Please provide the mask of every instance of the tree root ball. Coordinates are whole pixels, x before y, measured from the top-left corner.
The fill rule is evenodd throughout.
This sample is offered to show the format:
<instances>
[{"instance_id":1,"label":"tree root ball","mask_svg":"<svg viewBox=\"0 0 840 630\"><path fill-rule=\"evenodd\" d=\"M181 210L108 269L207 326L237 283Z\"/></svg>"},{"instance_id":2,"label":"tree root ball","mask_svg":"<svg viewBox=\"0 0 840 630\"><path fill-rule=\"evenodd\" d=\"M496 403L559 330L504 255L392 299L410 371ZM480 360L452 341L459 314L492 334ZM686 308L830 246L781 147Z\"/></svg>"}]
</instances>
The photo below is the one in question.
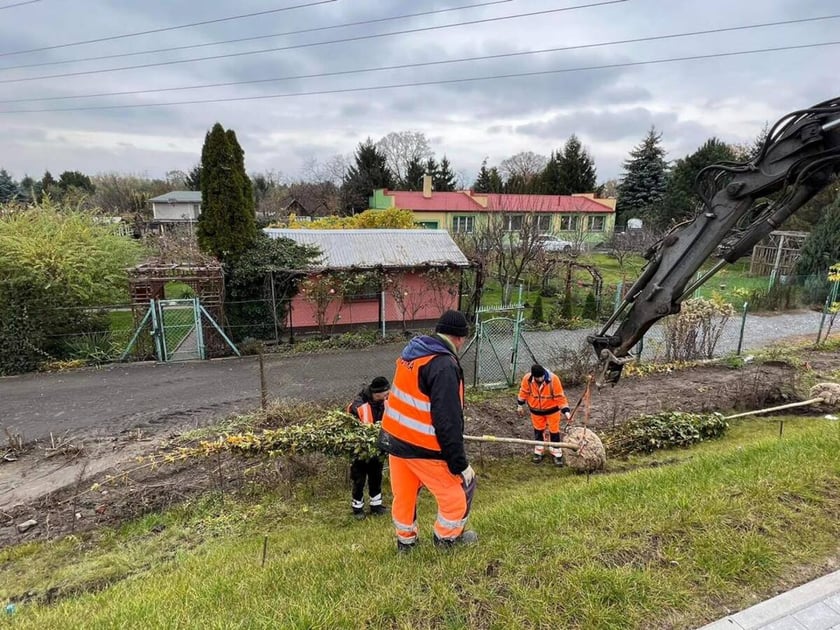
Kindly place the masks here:
<instances>
[{"instance_id":1,"label":"tree root ball","mask_svg":"<svg viewBox=\"0 0 840 630\"><path fill-rule=\"evenodd\" d=\"M563 441L581 446L577 452L571 449L562 449L564 458L568 467L574 470L582 472L589 472L602 469L606 462L605 449L600 439L594 432L582 427L574 427L567 432Z\"/></svg>"},{"instance_id":2,"label":"tree root ball","mask_svg":"<svg viewBox=\"0 0 840 630\"><path fill-rule=\"evenodd\" d=\"M812 387L810 391L810 398L822 398L827 405L836 406L840 405L840 384L827 382L818 384Z\"/></svg>"}]
</instances>

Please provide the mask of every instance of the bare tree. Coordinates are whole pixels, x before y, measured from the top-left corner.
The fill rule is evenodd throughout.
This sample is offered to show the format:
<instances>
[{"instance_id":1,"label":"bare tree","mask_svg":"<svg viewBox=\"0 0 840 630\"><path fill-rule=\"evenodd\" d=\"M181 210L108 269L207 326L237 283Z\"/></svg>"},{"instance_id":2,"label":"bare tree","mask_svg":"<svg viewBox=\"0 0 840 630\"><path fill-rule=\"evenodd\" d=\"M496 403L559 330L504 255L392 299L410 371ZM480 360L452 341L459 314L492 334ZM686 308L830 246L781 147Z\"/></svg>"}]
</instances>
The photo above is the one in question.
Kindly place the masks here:
<instances>
[{"instance_id":1,"label":"bare tree","mask_svg":"<svg viewBox=\"0 0 840 630\"><path fill-rule=\"evenodd\" d=\"M514 155L504 160L500 163L499 170L506 181L514 180L525 183L532 182L535 178L539 177L545 168L548 160L545 156L529 151L525 151Z\"/></svg>"},{"instance_id":2,"label":"bare tree","mask_svg":"<svg viewBox=\"0 0 840 630\"><path fill-rule=\"evenodd\" d=\"M349 168L353 160L352 156L337 154L321 162L315 158L310 158L305 162L301 172L305 180L311 182L329 182L337 187L341 185Z\"/></svg>"},{"instance_id":3,"label":"bare tree","mask_svg":"<svg viewBox=\"0 0 840 630\"><path fill-rule=\"evenodd\" d=\"M464 291L468 297L464 310L471 318L474 314L476 309L480 306L487 274L493 255L493 250L488 231L482 230L465 233L461 232L453 234L453 238L470 263L469 272L464 272L462 276Z\"/></svg>"},{"instance_id":4,"label":"bare tree","mask_svg":"<svg viewBox=\"0 0 840 630\"><path fill-rule=\"evenodd\" d=\"M486 231L485 235L492 252L492 261L498 279L502 286L502 295L504 304L510 301L513 289L520 281L526 269L542 251L541 234L546 230L541 230L541 220L545 215L538 212L534 204L541 202L530 195L522 195L520 202L512 204L511 208L520 207L522 210L507 210L490 214L480 229Z\"/></svg>"},{"instance_id":5,"label":"bare tree","mask_svg":"<svg viewBox=\"0 0 840 630\"><path fill-rule=\"evenodd\" d=\"M397 132L391 132L377 142L376 147L386 156L386 165L398 182L404 182L409 164L415 161L424 161L433 155L429 142L424 133L417 131L408 130Z\"/></svg>"},{"instance_id":6,"label":"bare tree","mask_svg":"<svg viewBox=\"0 0 840 630\"><path fill-rule=\"evenodd\" d=\"M386 276L385 281L385 285L396 305L401 317L403 330L407 330L407 322L416 320L419 313L428 302L430 297L428 287L428 285L424 285L420 290L416 290L410 287L407 281L404 273L391 273Z\"/></svg>"}]
</instances>

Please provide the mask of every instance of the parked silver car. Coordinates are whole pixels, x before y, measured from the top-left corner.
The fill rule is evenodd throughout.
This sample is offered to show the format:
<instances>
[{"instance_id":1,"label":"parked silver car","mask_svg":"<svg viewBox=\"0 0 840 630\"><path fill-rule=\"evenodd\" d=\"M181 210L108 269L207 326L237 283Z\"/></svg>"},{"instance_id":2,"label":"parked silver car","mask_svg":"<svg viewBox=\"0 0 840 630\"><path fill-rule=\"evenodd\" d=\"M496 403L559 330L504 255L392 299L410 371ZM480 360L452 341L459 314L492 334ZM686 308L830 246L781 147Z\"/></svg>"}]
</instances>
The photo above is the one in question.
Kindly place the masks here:
<instances>
[{"instance_id":1,"label":"parked silver car","mask_svg":"<svg viewBox=\"0 0 840 630\"><path fill-rule=\"evenodd\" d=\"M566 253L570 252L575 248L575 244L573 242L564 240L552 235L542 235L538 237L537 242L542 250L548 252L559 252Z\"/></svg>"}]
</instances>

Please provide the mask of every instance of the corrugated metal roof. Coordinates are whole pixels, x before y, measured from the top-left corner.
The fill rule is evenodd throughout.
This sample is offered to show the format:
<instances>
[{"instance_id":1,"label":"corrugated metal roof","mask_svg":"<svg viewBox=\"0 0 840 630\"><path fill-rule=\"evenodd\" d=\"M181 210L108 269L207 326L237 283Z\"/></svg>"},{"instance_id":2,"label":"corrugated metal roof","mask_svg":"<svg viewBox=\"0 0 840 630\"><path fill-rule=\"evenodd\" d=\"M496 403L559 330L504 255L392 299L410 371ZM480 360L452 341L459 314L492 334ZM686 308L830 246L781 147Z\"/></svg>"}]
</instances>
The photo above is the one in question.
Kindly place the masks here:
<instances>
[{"instance_id":1,"label":"corrugated metal roof","mask_svg":"<svg viewBox=\"0 0 840 630\"><path fill-rule=\"evenodd\" d=\"M172 191L147 200L150 202L163 203L201 203L201 191Z\"/></svg>"},{"instance_id":2,"label":"corrugated metal roof","mask_svg":"<svg viewBox=\"0 0 840 630\"><path fill-rule=\"evenodd\" d=\"M343 230L308 230L265 228L264 232L272 238L290 238L299 244L317 246L324 255L316 265L317 268L347 269L352 268L404 268L434 266L468 266L469 262L446 230L355 229Z\"/></svg>"}]
</instances>

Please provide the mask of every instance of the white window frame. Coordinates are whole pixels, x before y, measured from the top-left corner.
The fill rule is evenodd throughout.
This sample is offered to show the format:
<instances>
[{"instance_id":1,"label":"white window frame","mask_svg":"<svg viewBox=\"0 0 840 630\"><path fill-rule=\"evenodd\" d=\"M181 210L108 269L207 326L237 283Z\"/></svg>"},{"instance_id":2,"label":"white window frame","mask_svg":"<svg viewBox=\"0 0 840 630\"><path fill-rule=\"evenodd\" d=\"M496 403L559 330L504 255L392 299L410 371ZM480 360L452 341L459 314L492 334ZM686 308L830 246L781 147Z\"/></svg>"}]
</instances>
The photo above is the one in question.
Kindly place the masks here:
<instances>
[{"instance_id":1,"label":"white window frame","mask_svg":"<svg viewBox=\"0 0 840 630\"><path fill-rule=\"evenodd\" d=\"M475 216L471 215L459 215L453 217L452 229L453 233L460 233L467 234L475 232Z\"/></svg>"},{"instance_id":2,"label":"white window frame","mask_svg":"<svg viewBox=\"0 0 840 630\"><path fill-rule=\"evenodd\" d=\"M578 215L571 214L567 215L561 215L560 220L560 232L572 232L577 231L580 224L580 218Z\"/></svg>"},{"instance_id":3,"label":"white window frame","mask_svg":"<svg viewBox=\"0 0 840 630\"><path fill-rule=\"evenodd\" d=\"M601 232L605 231L606 225L606 217L599 215L589 217L588 227L589 231L597 232ZM596 228L596 223L598 225Z\"/></svg>"}]
</instances>

